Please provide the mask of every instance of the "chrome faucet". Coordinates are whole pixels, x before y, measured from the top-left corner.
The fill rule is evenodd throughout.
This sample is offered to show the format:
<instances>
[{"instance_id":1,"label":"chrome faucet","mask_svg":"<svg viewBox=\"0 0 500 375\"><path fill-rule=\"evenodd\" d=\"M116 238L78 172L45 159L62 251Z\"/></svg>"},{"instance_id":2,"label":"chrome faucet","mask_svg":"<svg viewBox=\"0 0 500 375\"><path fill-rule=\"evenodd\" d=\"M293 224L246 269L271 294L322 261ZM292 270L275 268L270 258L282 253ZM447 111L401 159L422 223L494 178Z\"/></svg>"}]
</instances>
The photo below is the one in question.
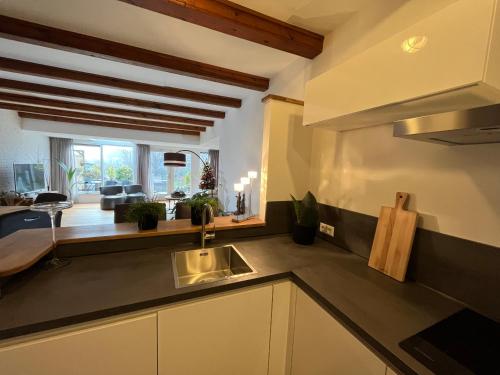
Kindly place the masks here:
<instances>
[{"instance_id":1,"label":"chrome faucet","mask_svg":"<svg viewBox=\"0 0 500 375\"><path fill-rule=\"evenodd\" d=\"M201 248L204 249L205 247L205 242L206 240L210 240L215 238L215 219L214 221L213 232L211 233L206 233L206 227L205 229L206 223L205 224L206 218L206 210L208 209L210 213L210 218L214 217L213 209L211 205L209 203L205 203L202 209L202 217L201 238Z\"/></svg>"}]
</instances>

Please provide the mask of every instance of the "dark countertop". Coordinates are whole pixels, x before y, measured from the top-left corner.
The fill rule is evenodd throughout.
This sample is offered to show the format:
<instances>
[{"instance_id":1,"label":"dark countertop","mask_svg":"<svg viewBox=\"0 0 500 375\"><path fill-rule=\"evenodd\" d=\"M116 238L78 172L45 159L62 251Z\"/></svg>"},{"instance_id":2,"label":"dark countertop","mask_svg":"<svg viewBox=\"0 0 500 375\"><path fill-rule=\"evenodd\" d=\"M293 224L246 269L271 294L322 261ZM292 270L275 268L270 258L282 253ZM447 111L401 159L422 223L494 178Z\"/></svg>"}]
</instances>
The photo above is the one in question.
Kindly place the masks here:
<instances>
[{"instance_id":1,"label":"dark countertop","mask_svg":"<svg viewBox=\"0 0 500 375\"><path fill-rule=\"evenodd\" d=\"M171 251L191 249L193 245L149 249L75 257L70 265L62 269L47 271L35 267L16 276L4 288L4 295L0 302L0 339L4 339L156 306L279 279L289 278L318 302L396 371L403 374L432 374L399 347L398 342L441 320L462 308L461 304L415 283L400 283L368 267L365 259L318 239L315 245L310 247L295 245L287 235L232 242L259 273L240 278L179 289L175 289L171 260Z\"/></svg>"}]
</instances>

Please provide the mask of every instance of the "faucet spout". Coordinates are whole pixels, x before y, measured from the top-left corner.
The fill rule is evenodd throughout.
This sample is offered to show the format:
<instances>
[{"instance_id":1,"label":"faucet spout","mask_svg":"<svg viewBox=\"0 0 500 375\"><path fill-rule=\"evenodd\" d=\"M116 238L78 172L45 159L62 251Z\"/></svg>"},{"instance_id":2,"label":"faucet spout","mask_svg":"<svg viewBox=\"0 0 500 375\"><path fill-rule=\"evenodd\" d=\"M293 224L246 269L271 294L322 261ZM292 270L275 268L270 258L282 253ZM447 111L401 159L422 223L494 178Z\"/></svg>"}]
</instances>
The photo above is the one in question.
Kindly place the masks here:
<instances>
[{"instance_id":1,"label":"faucet spout","mask_svg":"<svg viewBox=\"0 0 500 375\"><path fill-rule=\"evenodd\" d=\"M202 209L202 217L201 238L201 248L204 249L206 240L210 240L215 238L215 223L214 221L213 232L211 233L207 233L206 230L206 213L207 209L209 210L210 214L210 218L214 217L213 209L211 205L209 203L205 203Z\"/></svg>"}]
</instances>

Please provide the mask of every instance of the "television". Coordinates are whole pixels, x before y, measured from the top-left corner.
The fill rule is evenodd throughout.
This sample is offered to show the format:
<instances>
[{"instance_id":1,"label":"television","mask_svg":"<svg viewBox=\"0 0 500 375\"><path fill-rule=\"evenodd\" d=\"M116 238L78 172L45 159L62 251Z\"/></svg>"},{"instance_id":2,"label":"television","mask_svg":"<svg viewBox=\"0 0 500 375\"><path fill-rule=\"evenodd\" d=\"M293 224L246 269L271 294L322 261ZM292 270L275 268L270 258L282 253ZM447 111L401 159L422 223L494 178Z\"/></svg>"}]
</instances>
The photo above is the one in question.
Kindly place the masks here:
<instances>
[{"instance_id":1,"label":"television","mask_svg":"<svg viewBox=\"0 0 500 375\"><path fill-rule=\"evenodd\" d=\"M15 191L18 193L27 193L34 192L46 189L45 182L44 164L14 164L14 169Z\"/></svg>"}]
</instances>

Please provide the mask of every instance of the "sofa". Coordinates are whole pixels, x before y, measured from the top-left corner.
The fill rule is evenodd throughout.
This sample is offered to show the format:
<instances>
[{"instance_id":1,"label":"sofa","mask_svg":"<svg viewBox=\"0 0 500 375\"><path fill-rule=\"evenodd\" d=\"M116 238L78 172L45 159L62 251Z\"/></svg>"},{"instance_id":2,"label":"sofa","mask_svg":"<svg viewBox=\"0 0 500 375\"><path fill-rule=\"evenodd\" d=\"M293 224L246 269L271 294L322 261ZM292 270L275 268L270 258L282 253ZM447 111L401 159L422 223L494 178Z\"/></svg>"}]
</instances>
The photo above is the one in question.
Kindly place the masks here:
<instances>
[{"instance_id":1,"label":"sofa","mask_svg":"<svg viewBox=\"0 0 500 375\"><path fill-rule=\"evenodd\" d=\"M104 186L99 188L102 195L100 202L100 206L102 210L114 210L116 205L119 204L126 203L126 195L123 194L123 186L117 185L112 186Z\"/></svg>"},{"instance_id":2,"label":"sofa","mask_svg":"<svg viewBox=\"0 0 500 375\"><path fill-rule=\"evenodd\" d=\"M124 187L124 191L127 197L126 199L126 203L134 203L142 201L144 201L146 197L146 195L143 191L142 185L136 184L134 185L125 185Z\"/></svg>"},{"instance_id":3,"label":"sofa","mask_svg":"<svg viewBox=\"0 0 500 375\"><path fill-rule=\"evenodd\" d=\"M124 185L126 186L116 185L100 187L100 192L103 196L101 198L100 205L102 210L114 210L117 204L132 203L143 201L146 199L146 194L144 193L141 185L135 184L137 185Z\"/></svg>"}]
</instances>

